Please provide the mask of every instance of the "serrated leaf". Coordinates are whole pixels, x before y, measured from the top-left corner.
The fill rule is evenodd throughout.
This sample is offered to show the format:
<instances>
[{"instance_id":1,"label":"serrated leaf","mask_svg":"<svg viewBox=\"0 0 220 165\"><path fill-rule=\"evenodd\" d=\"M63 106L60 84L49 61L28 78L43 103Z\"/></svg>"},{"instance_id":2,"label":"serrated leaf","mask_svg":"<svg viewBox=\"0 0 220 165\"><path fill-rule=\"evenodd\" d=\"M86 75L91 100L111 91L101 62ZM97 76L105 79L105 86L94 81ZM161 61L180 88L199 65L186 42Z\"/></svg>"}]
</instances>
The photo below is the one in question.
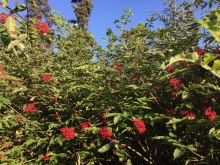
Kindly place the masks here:
<instances>
[{"instance_id":1,"label":"serrated leaf","mask_svg":"<svg viewBox=\"0 0 220 165\"><path fill-rule=\"evenodd\" d=\"M109 144L106 144L99 149L98 152L103 153L107 151L113 146L115 145L111 143L107 143Z\"/></svg>"},{"instance_id":2,"label":"serrated leaf","mask_svg":"<svg viewBox=\"0 0 220 165\"><path fill-rule=\"evenodd\" d=\"M178 147L174 150L173 157L174 155L174 159L175 159L181 156L186 152L186 148L182 148Z\"/></svg>"}]
</instances>

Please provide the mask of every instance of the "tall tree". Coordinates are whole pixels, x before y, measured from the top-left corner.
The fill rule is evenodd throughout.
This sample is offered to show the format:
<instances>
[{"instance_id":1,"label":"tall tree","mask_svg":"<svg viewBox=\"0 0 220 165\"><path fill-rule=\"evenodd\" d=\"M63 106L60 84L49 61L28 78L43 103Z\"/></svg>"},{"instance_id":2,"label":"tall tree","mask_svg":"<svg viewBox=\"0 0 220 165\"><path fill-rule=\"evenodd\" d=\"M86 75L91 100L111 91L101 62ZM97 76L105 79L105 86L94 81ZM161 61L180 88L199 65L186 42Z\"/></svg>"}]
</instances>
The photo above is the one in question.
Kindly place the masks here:
<instances>
[{"instance_id":1,"label":"tall tree","mask_svg":"<svg viewBox=\"0 0 220 165\"><path fill-rule=\"evenodd\" d=\"M72 19L71 21L70 19L70 22L77 23L82 27L88 26L89 17L91 16L91 11L93 7L93 2L92 4L91 0L71 0L71 3L73 3L77 5L73 5L74 11L76 15L77 20Z\"/></svg>"},{"instance_id":2,"label":"tall tree","mask_svg":"<svg viewBox=\"0 0 220 165\"><path fill-rule=\"evenodd\" d=\"M49 4L48 0L35 0L36 4L40 7L36 7L34 6L29 4L28 7L27 17L34 18L38 18L40 20L45 19L45 22L50 26L51 26L55 23L54 22L49 16L50 12L51 12L51 8Z\"/></svg>"}]
</instances>

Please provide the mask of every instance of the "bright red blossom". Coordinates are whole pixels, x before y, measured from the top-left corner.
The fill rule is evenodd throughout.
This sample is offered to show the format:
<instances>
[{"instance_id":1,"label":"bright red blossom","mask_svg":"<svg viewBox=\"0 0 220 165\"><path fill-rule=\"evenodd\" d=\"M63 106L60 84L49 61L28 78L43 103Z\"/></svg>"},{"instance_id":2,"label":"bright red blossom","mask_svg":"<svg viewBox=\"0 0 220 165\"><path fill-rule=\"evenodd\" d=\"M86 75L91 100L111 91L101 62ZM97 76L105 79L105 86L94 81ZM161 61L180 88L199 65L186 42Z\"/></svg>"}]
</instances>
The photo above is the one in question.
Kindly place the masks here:
<instances>
[{"instance_id":1,"label":"bright red blossom","mask_svg":"<svg viewBox=\"0 0 220 165\"><path fill-rule=\"evenodd\" d=\"M7 19L7 17L10 15L6 14L1 14L0 17L0 22L5 23Z\"/></svg>"},{"instance_id":2,"label":"bright red blossom","mask_svg":"<svg viewBox=\"0 0 220 165\"><path fill-rule=\"evenodd\" d=\"M155 89L159 90L161 88L158 86L154 86Z\"/></svg>"},{"instance_id":3,"label":"bright red blossom","mask_svg":"<svg viewBox=\"0 0 220 165\"><path fill-rule=\"evenodd\" d=\"M213 118L216 117L217 117L216 112L215 111L211 111L211 107L207 108L205 106L205 118L211 121L213 121Z\"/></svg>"},{"instance_id":4,"label":"bright red blossom","mask_svg":"<svg viewBox=\"0 0 220 165\"><path fill-rule=\"evenodd\" d=\"M118 156L115 150L114 149L112 150L114 155L117 156Z\"/></svg>"},{"instance_id":5,"label":"bright red blossom","mask_svg":"<svg viewBox=\"0 0 220 165\"><path fill-rule=\"evenodd\" d=\"M195 114L191 113L193 112L186 111L182 111L179 113L183 116L181 117L185 117L189 116L191 118L195 117Z\"/></svg>"},{"instance_id":6,"label":"bright red blossom","mask_svg":"<svg viewBox=\"0 0 220 165\"><path fill-rule=\"evenodd\" d=\"M7 138L7 136L2 136L2 139L6 140Z\"/></svg>"},{"instance_id":7,"label":"bright red blossom","mask_svg":"<svg viewBox=\"0 0 220 165\"><path fill-rule=\"evenodd\" d=\"M51 79L51 75L49 74L44 76L43 76L41 80L44 81L49 81Z\"/></svg>"},{"instance_id":8,"label":"bright red blossom","mask_svg":"<svg viewBox=\"0 0 220 165\"><path fill-rule=\"evenodd\" d=\"M172 72L174 71L174 67L170 65L171 66L169 66L166 68L167 72L173 73Z\"/></svg>"},{"instance_id":9,"label":"bright red blossom","mask_svg":"<svg viewBox=\"0 0 220 165\"><path fill-rule=\"evenodd\" d=\"M119 64L117 64L116 70L121 70L121 65Z\"/></svg>"},{"instance_id":10,"label":"bright red blossom","mask_svg":"<svg viewBox=\"0 0 220 165\"><path fill-rule=\"evenodd\" d=\"M2 156L4 155L0 153L0 158L4 157Z\"/></svg>"},{"instance_id":11,"label":"bright red blossom","mask_svg":"<svg viewBox=\"0 0 220 165\"><path fill-rule=\"evenodd\" d=\"M145 125L141 119L135 119L134 122L135 127L137 128L140 134L144 134L146 131Z\"/></svg>"},{"instance_id":12,"label":"bright red blossom","mask_svg":"<svg viewBox=\"0 0 220 165\"><path fill-rule=\"evenodd\" d=\"M0 147L2 144L2 142L0 142Z\"/></svg>"},{"instance_id":13,"label":"bright red blossom","mask_svg":"<svg viewBox=\"0 0 220 165\"><path fill-rule=\"evenodd\" d=\"M46 160L50 160L50 156L46 156L50 153L52 153L52 151L48 151L46 154L46 155L43 156L43 159Z\"/></svg>"},{"instance_id":14,"label":"bright red blossom","mask_svg":"<svg viewBox=\"0 0 220 165\"><path fill-rule=\"evenodd\" d=\"M176 112L175 111L173 108L174 107L168 106L165 108L166 113L165 116L170 117L174 116Z\"/></svg>"},{"instance_id":15,"label":"bright red blossom","mask_svg":"<svg viewBox=\"0 0 220 165\"><path fill-rule=\"evenodd\" d=\"M101 114L99 122L104 123L107 121L106 116L105 118L105 114Z\"/></svg>"},{"instance_id":16,"label":"bright red blossom","mask_svg":"<svg viewBox=\"0 0 220 165\"><path fill-rule=\"evenodd\" d=\"M109 139L112 135L112 131L108 130L107 126L105 127L101 127L100 130L100 134L102 138L102 140Z\"/></svg>"},{"instance_id":17,"label":"bright red blossom","mask_svg":"<svg viewBox=\"0 0 220 165\"><path fill-rule=\"evenodd\" d=\"M182 88L183 86L182 80L179 80L175 78L171 78L170 81L171 85L174 86L174 89L178 90Z\"/></svg>"},{"instance_id":18,"label":"bright red blossom","mask_svg":"<svg viewBox=\"0 0 220 165\"><path fill-rule=\"evenodd\" d=\"M198 54L199 56L203 56L205 54L205 50L204 52L203 48L196 48L195 50Z\"/></svg>"},{"instance_id":19,"label":"bright red blossom","mask_svg":"<svg viewBox=\"0 0 220 165\"><path fill-rule=\"evenodd\" d=\"M42 34L47 33L51 32L50 31L50 30L47 23L43 22L39 21L41 20L36 19L35 21L36 23L37 24L32 27L38 29L38 32Z\"/></svg>"},{"instance_id":20,"label":"bright red blossom","mask_svg":"<svg viewBox=\"0 0 220 165\"><path fill-rule=\"evenodd\" d=\"M68 141L72 139L72 137L73 139L76 133L74 131L73 127L69 128L67 127L63 127L65 128L61 128L60 130L63 134L63 135Z\"/></svg>"},{"instance_id":21,"label":"bright red blossom","mask_svg":"<svg viewBox=\"0 0 220 165\"><path fill-rule=\"evenodd\" d=\"M90 122L82 122L81 124L80 122L81 129L84 130L86 130L84 129L90 127Z\"/></svg>"},{"instance_id":22,"label":"bright red blossom","mask_svg":"<svg viewBox=\"0 0 220 165\"><path fill-rule=\"evenodd\" d=\"M26 106L24 111L28 112L32 112L38 109L35 107L35 102L33 103L27 104L27 106Z\"/></svg>"}]
</instances>

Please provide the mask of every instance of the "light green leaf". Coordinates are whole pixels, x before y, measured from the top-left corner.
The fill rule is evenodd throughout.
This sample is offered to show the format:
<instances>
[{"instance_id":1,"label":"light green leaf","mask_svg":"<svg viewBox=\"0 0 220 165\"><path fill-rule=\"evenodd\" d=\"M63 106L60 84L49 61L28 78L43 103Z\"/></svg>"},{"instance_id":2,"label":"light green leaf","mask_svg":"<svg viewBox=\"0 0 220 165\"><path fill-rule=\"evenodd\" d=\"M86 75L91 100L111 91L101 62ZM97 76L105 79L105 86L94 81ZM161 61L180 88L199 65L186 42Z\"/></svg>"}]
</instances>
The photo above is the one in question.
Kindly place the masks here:
<instances>
[{"instance_id":1,"label":"light green leaf","mask_svg":"<svg viewBox=\"0 0 220 165\"><path fill-rule=\"evenodd\" d=\"M204 60L203 64L207 64L213 60L214 58L215 60L215 56L212 55L208 53L206 53L203 59Z\"/></svg>"},{"instance_id":2,"label":"light green leaf","mask_svg":"<svg viewBox=\"0 0 220 165\"><path fill-rule=\"evenodd\" d=\"M120 118L120 116L115 116L114 119L114 125L115 125L119 122Z\"/></svg>"},{"instance_id":3,"label":"light green leaf","mask_svg":"<svg viewBox=\"0 0 220 165\"><path fill-rule=\"evenodd\" d=\"M2 0L2 6L5 8L10 0Z\"/></svg>"},{"instance_id":4,"label":"light green leaf","mask_svg":"<svg viewBox=\"0 0 220 165\"><path fill-rule=\"evenodd\" d=\"M186 152L186 148L182 148L178 147L174 150L173 157L174 155L174 159L175 159L181 156Z\"/></svg>"},{"instance_id":5,"label":"light green leaf","mask_svg":"<svg viewBox=\"0 0 220 165\"><path fill-rule=\"evenodd\" d=\"M188 98L189 96L189 92L187 91L183 91L182 96L183 101L184 100Z\"/></svg>"},{"instance_id":6,"label":"light green leaf","mask_svg":"<svg viewBox=\"0 0 220 165\"><path fill-rule=\"evenodd\" d=\"M111 143L107 143L109 144L106 144L99 149L98 152L103 153L107 151L113 146L115 145Z\"/></svg>"},{"instance_id":7,"label":"light green leaf","mask_svg":"<svg viewBox=\"0 0 220 165\"><path fill-rule=\"evenodd\" d=\"M8 51L10 51L14 46L18 45L19 47L22 51L23 51L25 47L24 46L24 45L19 42L22 42L26 37L27 39L27 34L21 34L16 40L12 41L11 42L8 47L7 50ZM19 45L17 44L21 44Z\"/></svg>"},{"instance_id":8,"label":"light green leaf","mask_svg":"<svg viewBox=\"0 0 220 165\"><path fill-rule=\"evenodd\" d=\"M216 69L220 67L220 60L215 60L213 65L212 68L212 69Z\"/></svg>"},{"instance_id":9,"label":"light green leaf","mask_svg":"<svg viewBox=\"0 0 220 165\"><path fill-rule=\"evenodd\" d=\"M7 31L8 34L11 39L16 39L17 37L16 20L15 22L15 19L11 16L10 15L7 19L5 24Z\"/></svg>"}]
</instances>

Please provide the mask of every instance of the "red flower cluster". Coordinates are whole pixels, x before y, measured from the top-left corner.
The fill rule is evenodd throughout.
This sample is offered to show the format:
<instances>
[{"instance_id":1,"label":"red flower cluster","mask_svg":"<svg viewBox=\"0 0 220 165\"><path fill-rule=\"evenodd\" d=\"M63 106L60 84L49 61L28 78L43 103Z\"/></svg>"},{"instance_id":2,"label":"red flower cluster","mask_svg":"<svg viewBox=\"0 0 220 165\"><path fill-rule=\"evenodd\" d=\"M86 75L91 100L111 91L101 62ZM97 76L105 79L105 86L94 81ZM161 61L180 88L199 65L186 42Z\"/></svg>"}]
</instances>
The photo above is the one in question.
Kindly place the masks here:
<instances>
[{"instance_id":1,"label":"red flower cluster","mask_svg":"<svg viewBox=\"0 0 220 165\"><path fill-rule=\"evenodd\" d=\"M6 14L1 14L0 17L0 21L3 23L5 23L7 19L7 17L10 15Z\"/></svg>"},{"instance_id":2,"label":"red flower cluster","mask_svg":"<svg viewBox=\"0 0 220 165\"><path fill-rule=\"evenodd\" d=\"M37 31L42 34L47 33L51 32L50 31L49 27L48 26L45 22L41 22L40 20L36 19L35 21L36 23L37 24L32 27L40 30Z\"/></svg>"},{"instance_id":3,"label":"red flower cluster","mask_svg":"<svg viewBox=\"0 0 220 165\"><path fill-rule=\"evenodd\" d=\"M116 70L121 70L121 65L119 64L117 64Z\"/></svg>"},{"instance_id":4,"label":"red flower cluster","mask_svg":"<svg viewBox=\"0 0 220 165\"><path fill-rule=\"evenodd\" d=\"M134 122L135 127L137 128L140 134L144 134L145 131L146 133L146 130L145 125L141 119L135 119Z\"/></svg>"},{"instance_id":5,"label":"red flower cluster","mask_svg":"<svg viewBox=\"0 0 220 165\"><path fill-rule=\"evenodd\" d=\"M60 129L60 130L63 134L63 135L68 141L72 139L73 137L74 139L74 137L76 133L75 133L73 128L71 127L72 128L65 127L63 128Z\"/></svg>"},{"instance_id":6,"label":"red flower cluster","mask_svg":"<svg viewBox=\"0 0 220 165\"><path fill-rule=\"evenodd\" d=\"M86 128L90 127L90 122L82 122L81 124L80 122L81 129L84 130Z\"/></svg>"},{"instance_id":7,"label":"red flower cluster","mask_svg":"<svg viewBox=\"0 0 220 165\"><path fill-rule=\"evenodd\" d=\"M169 106L165 108L166 113L165 116L170 117L174 116L176 112L175 111L173 108L174 107Z\"/></svg>"},{"instance_id":8,"label":"red flower cluster","mask_svg":"<svg viewBox=\"0 0 220 165\"><path fill-rule=\"evenodd\" d=\"M24 110L24 111L29 112L27 111L32 112L38 109L35 107L35 102L33 103L27 104L27 105Z\"/></svg>"},{"instance_id":9,"label":"red flower cluster","mask_svg":"<svg viewBox=\"0 0 220 165\"><path fill-rule=\"evenodd\" d=\"M0 153L0 158L4 157L2 156L4 155Z\"/></svg>"},{"instance_id":10,"label":"red flower cluster","mask_svg":"<svg viewBox=\"0 0 220 165\"><path fill-rule=\"evenodd\" d=\"M44 81L49 81L51 79L51 75L49 74L44 76L43 76L41 80Z\"/></svg>"},{"instance_id":11,"label":"red flower cluster","mask_svg":"<svg viewBox=\"0 0 220 165\"><path fill-rule=\"evenodd\" d=\"M216 112L215 111L211 111L211 108L210 107L208 108L205 107L205 118L211 121L213 121L213 118L216 117L217 117Z\"/></svg>"},{"instance_id":12,"label":"red flower cluster","mask_svg":"<svg viewBox=\"0 0 220 165\"><path fill-rule=\"evenodd\" d=\"M136 80L139 80L140 78L140 76L138 75L133 75L132 78Z\"/></svg>"},{"instance_id":13,"label":"red flower cluster","mask_svg":"<svg viewBox=\"0 0 220 165\"><path fill-rule=\"evenodd\" d=\"M0 75L3 76L4 75L4 71L2 71L3 67L1 65L0 67Z\"/></svg>"},{"instance_id":14,"label":"red flower cluster","mask_svg":"<svg viewBox=\"0 0 220 165\"><path fill-rule=\"evenodd\" d=\"M75 112L77 116L79 115L79 111L77 111Z\"/></svg>"},{"instance_id":15,"label":"red flower cluster","mask_svg":"<svg viewBox=\"0 0 220 165\"><path fill-rule=\"evenodd\" d=\"M178 80L175 78L171 78L170 81L171 85L174 86L174 89L178 90L182 88L183 86L182 80Z\"/></svg>"},{"instance_id":16,"label":"red flower cluster","mask_svg":"<svg viewBox=\"0 0 220 165\"><path fill-rule=\"evenodd\" d=\"M175 100L181 102L182 100L182 95L175 96L179 93L175 92L174 92L172 93L175 98Z\"/></svg>"},{"instance_id":17,"label":"red flower cluster","mask_svg":"<svg viewBox=\"0 0 220 165\"><path fill-rule=\"evenodd\" d=\"M105 127L101 127L100 130L100 134L102 138L102 140L109 139L112 135L112 131L108 130L107 126Z\"/></svg>"},{"instance_id":18,"label":"red flower cluster","mask_svg":"<svg viewBox=\"0 0 220 165\"><path fill-rule=\"evenodd\" d=\"M173 73L172 72L174 71L174 67L170 65L171 66L169 66L166 68L167 72Z\"/></svg>"},{"instance_id":19,"label":"red flower cluster","mask_svg":"<svg viewBox=\"0 0 220 165\"><path fill-rule=\"evenodd\" d=\"M186 62L183 61L179 61L179 64L182 65L187 65Z\"/></svg>"},{"instance_id":20,"label":"red flower cluster","mask_svg":"<svg viewBox=\"0 0 220 165\"><path fill-rule=\"evenodd\" d=\"M2 144L2 142L0 142L0 147Z\"/></svg>"},{"instance_id":21,"label":"red flower cluster","mask_svg":"<svg viewBox=\"0 0 220 165\"><path fill-rule=\"evenodd\" d=\"M203 48L196 48L195 50L198 54L199 56L203 56L205 54L205 50L204 52Z\"/></svg>"},{"instance_id":22,"label":"red flower cluster","mask_svg":"<svg viewBox=\"0 0 220 165\"><path fill-rule=\"evenodd\" d=\"M103 60L104 62L105 60L105 56L102 56Z\"/></svg>"},{"instance_id":23,"label":"red flower cluster","mask_svg":"<svg viewBox=\"0 0 220 165\"><path fill-rule=\"evenodd\" d=\"M50 153L52 153L52 151L48 151L46 154L46 155L43 156L43 159L46 160L50 160L50 156L46 156Z\"/></svg>"},{"instance_id":24,"label":"red flower cluster","mask_svg":"<svg viewBox=\"0 0 220 165\"><path fill-rule=\"evenodd\" d=\"M191 113L193 112L185 111L181 111L180 113L182 116L183 117L189 116L191 118L195 117L195 114Z\"/></svg>"},{"instance_id":25,"label":"red flower cluster","mask_svg":"<svg viewBox=\"0 0 220 165\"><path fill-rule=\"evenodd\" d=\"M105 118L105 114L101 114L99 122L104 123L107 121L106 116Z\"/></svg>"}]
</instances>

